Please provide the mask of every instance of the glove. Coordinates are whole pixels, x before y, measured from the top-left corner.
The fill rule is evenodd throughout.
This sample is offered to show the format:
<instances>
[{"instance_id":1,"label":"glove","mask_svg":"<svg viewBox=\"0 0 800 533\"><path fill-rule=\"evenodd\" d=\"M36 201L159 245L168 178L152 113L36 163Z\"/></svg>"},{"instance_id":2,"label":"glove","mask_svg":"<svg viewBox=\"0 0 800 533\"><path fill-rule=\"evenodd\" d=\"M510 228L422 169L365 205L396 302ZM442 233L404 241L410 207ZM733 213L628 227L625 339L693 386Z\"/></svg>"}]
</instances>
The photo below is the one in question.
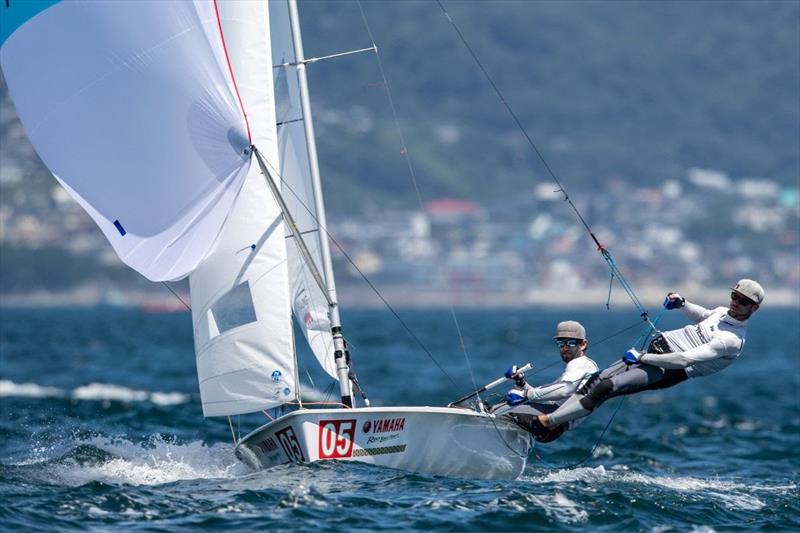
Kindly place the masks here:
<instances>
[{"instance_id":1,"label":"glove","mask_svg":"<svg viewBox=\"0 0 800 533\"><path fill-rule=\"evenodd\" d=\"M504 375L507 379L514 379L516 386L522 388L525 386L526 382L523 373L519 372L517 365L513 365L507 369Z\"/></svg>"},{"instance_id":2,"label":"glove","mask_svg":"<svg viewBox=\"0 0 800 533\"><path fill-rule=\"evenodd\" d=\"M511 389L507 394L506 399L506 403L511 406L515 406L525 402L527 398L524 390L515 389Z\"/></svg>"},{"instance_id":3,"label":"glove","mask_svg":"<svg viewBox=\"0 0 800 533\"><path fill-rule=\"evenodd\" d=\"M632 348L625 352L621 360L628 365L640 363L640 357L644 353Z\"/></svg>"},{"instance_id":4,"label":"glove","mask_svg":"<svg viewBox=\"0 0 800 533\"><path fill-rule=\"evenodd\" d=\"M685 299L680 294L676 293L668 293L664 301L663 305L665 309L670 310L675 309L679 309L683 307L685 303Z\"/></svg>"}]
</instances>

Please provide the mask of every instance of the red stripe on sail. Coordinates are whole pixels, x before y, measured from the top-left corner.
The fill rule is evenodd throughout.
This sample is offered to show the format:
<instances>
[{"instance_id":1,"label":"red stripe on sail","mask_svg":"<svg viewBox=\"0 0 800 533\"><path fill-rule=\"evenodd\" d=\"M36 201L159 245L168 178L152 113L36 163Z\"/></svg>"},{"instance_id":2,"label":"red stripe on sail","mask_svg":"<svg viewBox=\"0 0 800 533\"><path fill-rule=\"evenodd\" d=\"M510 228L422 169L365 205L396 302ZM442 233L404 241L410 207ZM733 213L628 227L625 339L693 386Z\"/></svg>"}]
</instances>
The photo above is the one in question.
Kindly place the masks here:
<instances>
[{"instance_id":1,"label":"red stripe on sail","mask_svg":"<svg viewBox=\"0 0 800 533\"><path fill-rule=\"evenodd\" d=\"M247 116L238 88L238 87L229 56L224 36L220 15L219 13L217 0L214 0L214 4L215 12L218 24L219 32L225 56L236 94L242 112L245 120L247 130L248 140L252 145L252 139L249 122Z\"/></svg>"}]
</instances>

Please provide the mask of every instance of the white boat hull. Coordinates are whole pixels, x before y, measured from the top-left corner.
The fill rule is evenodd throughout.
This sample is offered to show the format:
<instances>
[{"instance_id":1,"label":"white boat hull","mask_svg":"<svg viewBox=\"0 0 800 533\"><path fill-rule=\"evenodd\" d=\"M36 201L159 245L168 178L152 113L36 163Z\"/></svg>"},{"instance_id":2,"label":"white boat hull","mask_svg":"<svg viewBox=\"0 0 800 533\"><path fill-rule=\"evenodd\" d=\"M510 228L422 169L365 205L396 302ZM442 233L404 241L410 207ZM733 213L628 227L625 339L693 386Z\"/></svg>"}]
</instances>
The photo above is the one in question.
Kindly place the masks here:
<instances>
[{"instance_id":1,"label":"white boat hull","mask_svg":"<svg viewBox=\"0 0 800 533\"><path fill-rule=\"evenodd\" d=\"M532 442L530 435L508 419L464 409L429 407L375 407L371 408L298 410L283 416L257 429L240 440L236 447L236 456L255 469L264 469L291 462L306 463L324 460L356 461L427 474L477 479L516 479L524 469Z\"/></svg>"}]
</instances>

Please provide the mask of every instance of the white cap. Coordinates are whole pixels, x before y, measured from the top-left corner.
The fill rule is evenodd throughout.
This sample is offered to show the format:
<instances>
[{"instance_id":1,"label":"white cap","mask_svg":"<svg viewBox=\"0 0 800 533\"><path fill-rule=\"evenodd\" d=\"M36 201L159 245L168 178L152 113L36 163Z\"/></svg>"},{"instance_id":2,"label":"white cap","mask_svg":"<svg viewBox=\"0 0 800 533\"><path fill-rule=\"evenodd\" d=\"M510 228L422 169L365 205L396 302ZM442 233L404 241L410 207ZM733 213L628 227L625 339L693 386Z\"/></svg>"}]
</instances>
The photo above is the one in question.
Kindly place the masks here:
<instances>
[{"instance_id":1,"label":"white cap","mask_svg":"<svg viewBox=\"0 0 800 533\"><path fill-rule=\"evenodd\" d=\"M748 298L757 304L761 304L764 298L765 293L761 285L756 281L749 279L741 279L732 289L738 293Z\"/></svg>"}]
</instances>

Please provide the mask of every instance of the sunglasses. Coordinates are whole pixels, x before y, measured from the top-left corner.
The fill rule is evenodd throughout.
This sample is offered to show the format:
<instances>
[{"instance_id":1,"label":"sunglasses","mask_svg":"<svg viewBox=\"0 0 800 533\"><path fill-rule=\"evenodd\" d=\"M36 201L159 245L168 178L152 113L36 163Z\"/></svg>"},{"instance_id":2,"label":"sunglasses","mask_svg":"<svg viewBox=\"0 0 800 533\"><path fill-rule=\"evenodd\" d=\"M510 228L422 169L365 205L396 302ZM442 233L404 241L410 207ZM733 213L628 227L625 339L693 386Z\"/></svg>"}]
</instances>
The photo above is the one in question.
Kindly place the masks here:
<instances>
[{"instance_id":1,"label":"sunglasses","mask_svg":"<svg viewBox=\"0 0 800 533\"><path fill-rule=\"evenodd\" d=\"M730 296L731 300L738 303L748 305L754 305L755 303L754 301L739 294L735 292L732 292Z\"/></svg>"},{"instance_id":2,"label":"sunglasses","mask_svg":"<svg viewBox=\"0 0 800 533\"><path fill-rule=\"evenodd\" d=\"M556 339L555 342L558 348L565 346L565 345L572 348L576 347L580 345L581 341L577 339Z\"/></svg>"}]
</instances>

